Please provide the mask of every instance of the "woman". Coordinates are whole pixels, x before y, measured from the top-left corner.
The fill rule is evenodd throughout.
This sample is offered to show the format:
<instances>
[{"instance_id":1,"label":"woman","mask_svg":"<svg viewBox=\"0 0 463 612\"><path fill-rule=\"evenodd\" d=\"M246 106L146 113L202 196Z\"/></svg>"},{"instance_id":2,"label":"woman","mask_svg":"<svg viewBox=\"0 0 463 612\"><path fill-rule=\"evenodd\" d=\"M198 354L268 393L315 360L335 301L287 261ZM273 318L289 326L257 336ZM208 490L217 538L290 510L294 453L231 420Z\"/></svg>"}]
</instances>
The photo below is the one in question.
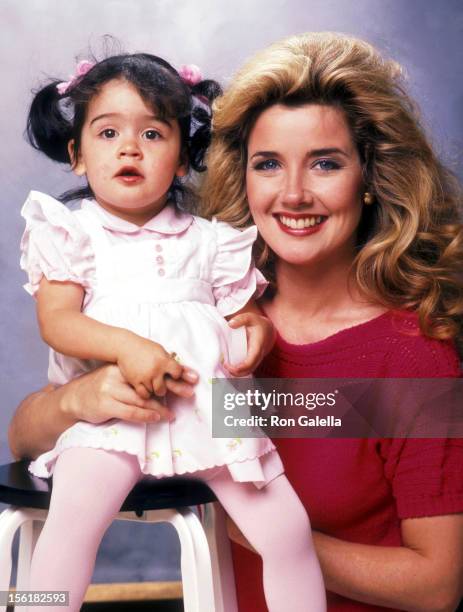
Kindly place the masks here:
<instances>
[{"instance_id":1,"label":"woman","mask_svg":"<svg viewBox=\"0 0 463 612\"><path fill-rule=\"evenodd\" d=\"M460 276L463 231L457 214L458 191L436 159L414 115L412 104L401 87L399 66L383 60L370 45L357 40L325 33L292 37L260 52L238 73L214 111L214 138L208 161L209 172L203 190L207 213L214 216L219 201L229 203L221 218L246 225L251 214L262 238L257 256L265 274L274 281L274 293L261 303L280 335L274 349L257 373L263 377L450 377L459 375L458 359L451 343L461 324L463 297ZM461 597L463 557L463 449L462 440L277 440L277 445L289 477L310 514L318 552L330 596L329 610L374 610L381 606L408 610L453 609ZM240 610L264 610L257 583L257 558L237 546L235 560Z\"/></svg>"},{"instance_id":2,"label":"woman","mask_svg":"<svg viewBox=\"0 0 463 612\"><path fill-rule=\"evenodd\" d=\"M370 45L357 40L329 34L296 36L266 49L242 69L216 107L214 138L209 158L209 176L204 187L204 213L214 215L218 201L230 203L222 219L245 226L252 215L261 237L257 258L273 285L261 305L279 332L275 347L258 372L265 377L452 377L460 374L453 340L460 329L463 291L458 275L463 239L457 211L458 190L436 159L400 86L398 66L383 60ZM410 610L453 610L462 595L463 539L463 445L461 440L280 440L276 442L289 477L311 516L317 550L328 590L330 611L393 609ZM39 443L45 427L51 444L64 427L79 418L96 421L122 416L136 399L112 366L55 391L46 389L28 398L17 412L10 429L10 444L16 456L32 456L44 450ZM264 610L257 557L242 547L235 547L235 567L241 612ZM138 400L130 418L147 419L147 405ZM185 381L182 392L190 392Z\"/></svg>"}]
</instances>

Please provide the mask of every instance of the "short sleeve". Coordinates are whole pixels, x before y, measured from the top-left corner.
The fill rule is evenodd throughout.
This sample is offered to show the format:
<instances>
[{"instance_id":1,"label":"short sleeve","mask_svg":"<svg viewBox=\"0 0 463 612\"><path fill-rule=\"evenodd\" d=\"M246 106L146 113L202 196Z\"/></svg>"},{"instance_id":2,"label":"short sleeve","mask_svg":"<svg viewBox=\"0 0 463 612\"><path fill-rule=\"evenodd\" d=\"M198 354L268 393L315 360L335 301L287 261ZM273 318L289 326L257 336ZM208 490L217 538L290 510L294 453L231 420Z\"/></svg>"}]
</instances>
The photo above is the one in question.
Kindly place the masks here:
<instances>
[{"instance_id":1,"label":"short sleeve","mask_svg":"<svg viewBox=\"0 0 463 612\"><path fill-rule=\"evenodd\" d=\"M397 439L383 440L381 444L381 453L385 462L384 467L386 477L390 483L393 495L395 499L399 518L401 519L443 515L463 512L463 439L437 439Z\"/></svg>"},{"instance_id":2,"label":"short sleeve","mask_svg":"<svg viewBox=\"0 0 463 612\"><path fill-rule=\"evenodd\" d=\"M48 195L33 191L29 195L20 213L26 221L26 228L21 240L21 268L27 272L29 281L24 286L27 292L34 296L37 292L40 281L45 276L48 280L61 281L70 281L81 285L85 288L89 287L91 280L94 276L95 270L94 257L90 238L85 232L79 223L75 215L62 204Z\"/></svg>"},{"instance_id":3,"label":"short sleeve","mask_svg":"<svg viewBox=\"0 0 463 612\"><path fill-rule=\"evenodd\" d=\"M235 229L226 223L214 220L213 225L216 238L216 248L211 267L211 282L217 308L222 315L226 316L238 311L252 298L258 298L265 290L268 284L263 275L255 268L252 258L252 248L257 236L257 228L253 226L242 230Z\"/></svg>"}]
</instances>

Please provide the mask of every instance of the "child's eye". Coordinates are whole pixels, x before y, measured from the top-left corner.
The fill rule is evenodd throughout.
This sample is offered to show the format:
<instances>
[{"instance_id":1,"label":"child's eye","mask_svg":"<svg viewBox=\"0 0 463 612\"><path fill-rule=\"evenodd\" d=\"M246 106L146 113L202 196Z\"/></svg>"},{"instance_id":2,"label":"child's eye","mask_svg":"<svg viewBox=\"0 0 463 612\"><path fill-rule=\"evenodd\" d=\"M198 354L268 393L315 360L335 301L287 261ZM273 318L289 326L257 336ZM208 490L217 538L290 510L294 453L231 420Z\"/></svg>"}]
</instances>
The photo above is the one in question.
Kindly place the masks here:
<instances>
[{"instance_id":1,"label":"child's eye","mask_svg":"<svg viewBox=\"0 0 463 612\"><path fill-rule=\"evenodd\" d=\"M148 140L154 140L161 137L160 133L156 130L152 129L148 130L146 130L143 134L143 138L147 139Z\"/></svg>"},{"instance_id":2,"label":"child's eye","mask_svg":"<svg viewBox=\"0 0 463 612\"><path fill-rule=\"evenodd\" d=\"M116 130L108 128L109 129L104 129L101 133L100 131L100 136L106 139L111 139L115 138L117 134Z\"/></svg>"},{"instance_id":3,"label":"child's eye","mask_svg":"<svg viewBox=\"0 0 463 612\"><path fill-rule=\"evenodd\" d=\"M254 166L254 169L258 170L269 171L277 169L279 167L279 163L277 160L273 159L268 159L258 163Z\"/></svg>"},{"instance_id":4,"label":"child's eye","mask_svg":"<svg viewBox=\"0 0 463 612\"><path fill-rule=\"evenodd\" d=\"M330 159L322 159L317 161L316 161L313 167L317 168L317 167L323 171L327 171L339 169L340 165L335 161Z\"/></svg>"}]
</instances>

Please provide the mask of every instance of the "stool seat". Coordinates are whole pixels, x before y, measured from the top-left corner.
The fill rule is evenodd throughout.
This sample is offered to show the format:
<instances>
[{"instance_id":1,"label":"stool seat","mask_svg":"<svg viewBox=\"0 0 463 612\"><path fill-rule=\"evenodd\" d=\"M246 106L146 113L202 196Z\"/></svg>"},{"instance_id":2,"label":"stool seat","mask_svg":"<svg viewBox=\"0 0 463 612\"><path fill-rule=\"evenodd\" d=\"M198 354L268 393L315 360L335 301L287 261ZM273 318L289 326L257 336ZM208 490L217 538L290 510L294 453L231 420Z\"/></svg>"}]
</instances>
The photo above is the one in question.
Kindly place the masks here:
<instances>
[{"instance_id":1,"label":"stool seat","mask_svg":"<svg viewBox=\"0 0 463 612\"><path fill-rule=\"evenodd\" d=\"M209 487L202 481L192 478L186 478L179 476L158 479L152 476L147 476L138 482L129 494L121 507L121 511L133 511L138 514L146 510L153 510L200 505L216 501L216 497ZM52 479L44 479L33 476L28 470L29 461L26 460L0 466L0 502L20 507L43 509L49 508L52 485Z\"/></svg>"}]
</instances>

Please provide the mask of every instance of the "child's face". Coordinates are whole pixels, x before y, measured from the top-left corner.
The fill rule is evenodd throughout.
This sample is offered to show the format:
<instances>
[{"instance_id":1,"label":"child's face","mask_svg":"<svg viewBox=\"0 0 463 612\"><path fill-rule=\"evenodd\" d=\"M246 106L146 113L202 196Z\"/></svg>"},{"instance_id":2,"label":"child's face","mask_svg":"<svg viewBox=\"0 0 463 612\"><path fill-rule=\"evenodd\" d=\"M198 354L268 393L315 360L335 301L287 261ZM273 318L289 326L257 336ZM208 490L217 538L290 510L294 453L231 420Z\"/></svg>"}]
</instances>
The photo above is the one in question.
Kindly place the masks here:
<instances>
[{"instance_id":1,"label":"child's face","mask_svg":"<svg viewBox=\"0 0 463 612\"><path fill-rule=\"evenodd\" d=\"M181 138L177 120L160 120L146 103L133 85L123 80L113 80L106 83L98 94L90 100L82 132L79 156L74 165L74 171L79 175L85 174L99 204L110 212L137 224L142 225L160 211L166 203L167 193L175 176L185 176L186 168L181 159ZM72 159L72 140L68 145Z\"/></svg>"}]
</instances>

